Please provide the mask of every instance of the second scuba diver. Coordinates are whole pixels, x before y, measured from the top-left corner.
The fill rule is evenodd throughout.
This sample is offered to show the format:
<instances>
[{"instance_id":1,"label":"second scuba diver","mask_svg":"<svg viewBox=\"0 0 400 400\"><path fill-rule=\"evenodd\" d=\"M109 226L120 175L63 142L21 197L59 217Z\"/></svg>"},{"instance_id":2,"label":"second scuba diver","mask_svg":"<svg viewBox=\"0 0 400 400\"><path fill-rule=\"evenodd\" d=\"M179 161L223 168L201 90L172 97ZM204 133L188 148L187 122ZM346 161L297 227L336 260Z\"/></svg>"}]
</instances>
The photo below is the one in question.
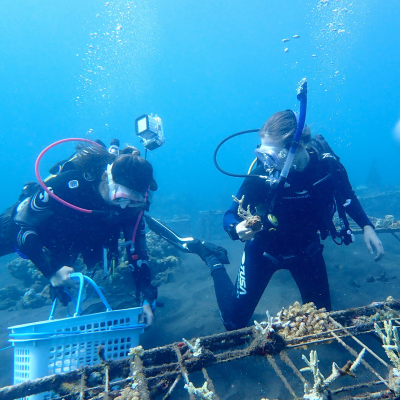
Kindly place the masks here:
<instances>
[{"instance_id":1,"label":"second scuba diver","mask_svg":"<svg viewBox=\"0 0 400 400\"><path fill-rule=\"evenodd\" d=\"M128 258L136 285L137 295L143 303L143 317L147 325L151 325L153 318L152 308L157 297L157 289L152 286L147 252L144 222L141 218L141 209L148 208L147 193L157 189L151 164L140 156L136 148L128 147L118 154L114 148L111 153L102 143L87 145L79 145L75 156L65 163L59 165L60 172L46 180L45 184L50 191L71 205L94 211L90 213L83 213L61 204L36 184L27 185L19 201L1 215L2 225L0 245L0 256L17 251L23 257L30 259L49 281L56 295L63 301L68 301L62 287L75 286L69 275L73 272L72 266L80 253L89 269L102 259L104 248L108 249L108 256L118 261L118 240L122 231L127 245Z\"/></svg>"},{"instance_id":2,"label":"second scuba diver","mask_svg":"<svg viewBox=\"0 0 400 400\"><path fill-rule=\"evenodd\" d=\"M345 218L345 212L363 229L365 243L371 254L376 250L375 262L380 260L384 254L383 245L375 233L373 225L365 213L349 182L346 170L333 153L318 151L318 142L312 142L309 127L304 128L305 110L298 116L291 109L273 114L259 131L261 144L256 151L259 164L244 181L237 194L237 199L243 199L242 207L245 211L249 205L252 214L259 216L262 224L255 228L238 216L238 202L234 201L224 216L224 228L232 239L246 242L235 285L231 281L222 262L204 248L197 251L211 270L218 304L226 330L238 329L246 326L271 278L277 270L286 269L290 271L299 289L303 303L313 302L319 308L331 309L331 303L327 272L322 253L324 247L320 242L320 235L324 240L329 232L336 242L338 238L346 244L351 243L351 232ZM344 225L340 235L336 231L331 218L336 208ZM291 152L294 158L287 164Z\"/></svg>"}]
</instances>

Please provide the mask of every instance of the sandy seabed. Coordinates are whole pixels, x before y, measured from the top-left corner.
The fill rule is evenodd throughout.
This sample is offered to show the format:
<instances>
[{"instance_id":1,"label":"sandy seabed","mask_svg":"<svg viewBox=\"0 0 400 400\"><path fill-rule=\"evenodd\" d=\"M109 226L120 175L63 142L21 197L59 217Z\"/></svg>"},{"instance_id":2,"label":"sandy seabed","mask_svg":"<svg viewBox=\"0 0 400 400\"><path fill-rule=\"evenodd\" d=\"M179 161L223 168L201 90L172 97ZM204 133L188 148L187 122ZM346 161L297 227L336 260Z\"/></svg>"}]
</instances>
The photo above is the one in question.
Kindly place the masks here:
<instances>
[{"instance_id":1,"label":"sandy seabed","mask_svg":"<svg viewBox=\"0 0 400 400\"><path fill-rule=\"evenodd\" d=\"M155 322L152 327L141 336L141 344L146 349L179 341L183 338L190 339L225 331L221 322L213 288L213 282L208 269L196 255L183 255L183 263L179 270L175 273L171 282L159 288L159 301L165 304L163 308L157 309ZM400 300L400 242L390 234L385 234L380 237L385 247L385 257L379 262L374 262L373 256L369 254L363 242L362 236L358 235L356 243L349 246L337 246L328 238L325 242L324 253L329 276L333 309L337 310L369 304L374 301L383 301L390 295ZM274 373L265 359L252 358L216 367L212 367L209 371L220 399L259 399L263 397L284 399L291 397ZM283 307L287 307L300 299L300 295L290 274L286 271L279 271L274 276L266 290L251 320L265 321L265 311L269 310L273 316ZM48 316L50 307L46 306L39 309L11 311L0 311L0 350L10 345L8 341L8 326L45 320ZM228 249L231 262L226 268L233 281L239 266L243 247L242 243L223 240L214 242ZM0 386L12 385L13 369L13 348L0 351ZM6 264L15 257L11 255L0 259L1 275L1 287L17 282L7 273ZM331 362L341 358L334 343L327 352L319 353L320 360L327 356L325 376L329 375ZM201 386L204 380L200 374L191 374L191 378L196 386ZM370 283L366 281L367 276L380 277L384 271L387 282L376 280ZM189 398L181 387L174 393L174 398ZM301 359L301 354L309 354L309 350L297 351L295 358ZM300 393L302 389L293 387ZM348 383L354 384L355 380Z\"/></svg>"}]
</instances>

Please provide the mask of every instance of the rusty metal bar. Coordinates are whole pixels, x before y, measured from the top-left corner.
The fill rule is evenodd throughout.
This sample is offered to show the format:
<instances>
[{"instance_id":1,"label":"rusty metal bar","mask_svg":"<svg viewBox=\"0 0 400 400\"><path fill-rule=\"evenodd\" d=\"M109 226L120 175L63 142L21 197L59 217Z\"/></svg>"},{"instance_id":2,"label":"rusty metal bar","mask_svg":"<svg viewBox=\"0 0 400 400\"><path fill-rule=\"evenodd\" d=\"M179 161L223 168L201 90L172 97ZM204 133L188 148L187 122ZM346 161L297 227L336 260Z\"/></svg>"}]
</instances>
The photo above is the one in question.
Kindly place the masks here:
<instances>
[{"instance_id":1,"label":"rusty metal bar","mask_svg":"<svg viewBox=\"0 0 400 400\"><path fill-rule=\"evenodd\" d=\"M189 380L187 368L183 365L183 361L181 352L179 347L175 344L174 347L173 347L177 356L181 375L182 375L187 385L190 381ZM188 393L191 400L196 400L194 394L192 394Z\"/></svg>"},{"instance_id":2,"label":"rusty metal bar","mask_svg":"<svg viewBox=\"0 0 400 400\"><path fill-rule=\"evenodd\" d=\"M303 384L307 384L309 387L309 383L304 377L294 364L290 358L285 350L282 350L280 354L280 358L291 368L297 377L301 380Z\"/></svg>"},{"instance_id":3,"label":"rusty metal bar","mask_svg":"<svg viewBox=\"0 0 400 400\"><path fill-rule=\"evenodd\" d=\"M219 398L217 394L216 393L215 388L213 382L209 376L207 370L204 368L202 368L202 371L203 375L207 382L208 389L214 393L213 400L219 400Z\"/></svg>"},{"instance_id":4,"label":"rusty metal bar","mask_svg":"<svg viewBox=\"0 0 400 400\"><path fill-rule=\"evenodd\" d=\"M398 397L395 396L392 391L388 390L385 390L381 391L372 393L368 393L364 395L352 397L352 400L389 400L391 399L396 400Z\"/></svg>"},{"instance_id":5,"label":"rusty metal bar","mask_svg":"<svg viewBox=\"0 0 400 400\"><path fill-rule=\"evenodd\" d=\"M181 378L182 375L178 375L178 376L173 383L169 389L167 393L163 398L162 400L166 400L169 399L169 398L172 393L172 392L175 388L177 384Z\"/></svg>"},{"instance_id":6,"label":"rusty metal bar","mask_svg":"<svg viewBox=\"0 0 400 400\"><path fill-rule=\"evenodd\" d=\"M365 388L370 388L374 386L377 386L382 384L386 384L386 382L384 381L374 381L372 382L360 384L344 387L338 389L332 390L331 391L332 394L336 394L348 391L350 391Z\"/></svg>"},{"instance_id":7,"label":"rusty metal bar","mask_svg":"<svg viewBox=\"0 0 400 400\"><path fill-rule=\"evenodd\" d=\"M293 397L297 400L297 397L295 393L287 380L280 369L272 355L266 355L267 358L269 362L278 376L280 377L285 386Z\"/></svg>"},{"instance_id":8,"label":"rusty metal bar","mask_svg":"<svg viewBox=\"0 0 400 400\"><path fill-rule=\"evenodd\" d=\"M382 381L385 381L385 385L388 387L389 387L387 381L376 372L369 363L368 363L363 359L362 358L361 362L365 367ZM336 337L337 341L347 350L355 357L359 356L357 355L359 354L342 340L338 337ZM363 346L367 351L369 348L367 346L363 345Z\"/></svg>"},{"instance_id":9,"label":"rusty metal bar","mask_svg":"<svg viewBox=\"0 0 400 400\"><path fill-rule=\"evenodd\" d=\"M389 368L391 367L374 352L372 350L353 335L349 332L349 334L353 340L354 340L363 347L373 356L385 366L385 367ZM329 319L337 325L341 327L343 327L341 328L346 331L348 330L339 323L337 322L332 318L330 316Z\"/></svg>"},{"instance_id":10,"label":"rusty metal bar","mask_svg":"<svg viewBox=\"0 0 400 400\"><path fill-rule=\"evenodd\" d=\"M251 355L263 354L273 361L280 371L275 359L267 356L281 352L283 348L283 340L277 335L270 337L260 337L256 332L253 326L236 331L213 335L201 338L201 343L204 350L200 357L189 357L187 346L182 343L177 343L145 351L141 359L142 364L140 368L144 385L149 389L149 398L167 394L167 390L175 387L181 375L188 379L188 374L195 371L199 371L208 366L245 358ZM359 340L356 336L372 332L373 322L359 325L344 326L349 320L362 315L367 316L373 315L378 311L392 311L397 317L392 319L397 325L400 321L399 317L400 302L391 300L386 302L374 303L369 306L329 313L330 325L333 329L311 335L289 339L286 343L288 348L295 348L301 346L315 344L322 344L328 341L335 340L347 346L341 338L350 337L367 350L376 359L385 366L390 366ZM87 377L94 372L99 372L104 376L104 364L91 367L86 367L76 371L42 378L37 380L5 388L0 388L0 400L10 400L35 394L51 391L58 392L60 396L75 400L84 400L95 395L100 394L100 390L107 392L107 384L100 387L92 388L87 388ZM131 359L107 362L110 385L110 399L115 395L114 384L110 380L120 377L127 378L125 382L129 382ZM285 351L280 357L303 382L302 376ZM63 383L70 384L77 384L77 393L67 393L63 394L60 388ZM210 391L214 384L208 376ZM377 375L380 380L385 380Z\"/></svg>"}]
</instances>

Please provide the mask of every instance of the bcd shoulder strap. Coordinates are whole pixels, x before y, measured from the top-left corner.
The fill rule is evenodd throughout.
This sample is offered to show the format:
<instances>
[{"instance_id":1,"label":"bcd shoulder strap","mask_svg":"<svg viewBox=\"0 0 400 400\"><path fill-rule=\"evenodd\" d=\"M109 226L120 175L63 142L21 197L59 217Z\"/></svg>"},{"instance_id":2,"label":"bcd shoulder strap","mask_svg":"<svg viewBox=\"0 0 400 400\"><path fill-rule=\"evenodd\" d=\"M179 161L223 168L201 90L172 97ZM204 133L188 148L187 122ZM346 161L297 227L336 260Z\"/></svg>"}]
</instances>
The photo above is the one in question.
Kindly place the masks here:
<instances>
[{"instance_id":1,"label":"bcd shoulder strap","mask_svg":"<svg viewBox=\"0 0 400 400\"><path fill-rule=\"evenodd\" d=\"M323 135L317 134L311 140L306 146L314 150L317 154L319 159L323 158L324 154L329 154L333 155L339 162L340 159L334 152L326 140Z\"/></svg>"}]
</instances>

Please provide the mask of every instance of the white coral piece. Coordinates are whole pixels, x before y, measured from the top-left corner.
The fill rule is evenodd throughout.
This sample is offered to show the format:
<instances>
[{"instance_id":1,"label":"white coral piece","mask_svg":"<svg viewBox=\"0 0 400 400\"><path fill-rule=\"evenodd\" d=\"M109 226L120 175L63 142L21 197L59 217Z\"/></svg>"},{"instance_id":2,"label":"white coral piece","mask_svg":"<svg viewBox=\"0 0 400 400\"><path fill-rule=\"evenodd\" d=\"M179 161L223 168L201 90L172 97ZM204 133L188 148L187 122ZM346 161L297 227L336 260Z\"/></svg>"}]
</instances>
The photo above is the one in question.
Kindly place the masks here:
<instances>
[{"instance_id":1,"label":"white coral piece","mask_svg":"<svg viewBox=\"0 0 400 400\"><path fill-rule=\"evenodd\" d=\"M194 347L189 341L188 341L184 338L183 337L183 342L186 344L193 355L195 357L197 357L201 355L202 351L201 345L200 338L196 339Z\"/></svg>"},{"instance_id":2,"label":"white coral piece","mask_svg":"<svg viewBox=\"0 0 400 400\"><path fill-rule=\"evenodd\" d=\"M234 196L232 195L233 200L238 203L238 209L237 213L239 217L246 221L254 217L250 210L250 205L247 206L247 210L246 211L243 207L243 204L245 196L243 195L241 199L240 200Z\"/></svg>"},{"instance_id":3,"label":"white coral piece","mask_svg":"<svg viewBox=\"0 0 400 400\"><path fill-rule=\"evenodd\" d=\"M353 363L350 369L351 372L354 372L356 368L360 365L365 353L366 349L364 347L363 349L358 355L356 359Z\"/></svg>"},{"instance_id":4,"label":"white coral piece","mask_svg":"<svg viewBox=\"0 0 400 400\"><path fill-rule=\"evenodd\" d=\"M384 327L386 335L385 335L377 323L374 323L375 331L380 337L383 343L383 347L387 355L394 365L397 370L400 371L400 343L397 328L392 326L392 321L384 321Z\"/></svg>"},{"instance_id":5,"label":"white coral piece","mask_svg":"<svg viewBox=\"0 0 400 400\"><path fill-rule=\"evenodd\" d=\"M130 356L139 356L139 357L143 356L144 352L144 350L142 346L138 346L134 348L130 348L130 350L128 354Z\"/></svg>"},{"instance_id":6,"label":"white coral piece","mask_svg":"<svg viewBox=\"0 0 400 400\"><path fill-rule=\"evenodd\" d=\"M302 354L302 358L308 366L300 370L301 372L310 371L313 373L314 380L314 384L311 390L306 383L304 386L304 392L305 394L303 398L309 400L325 400L330 397L327 389L329 385L345 373L343 373L341 371L337 364L333 361L332 368L332 372L330 376L326 378L323 376L318 367L319 362L317 353L315 350L310 352L310 360L308 360L306 356ZM353 372L360 364L363 357L365 353L365 349L364 347L351 366L349 371Z\"/></svg>"},{"instance_id":7,"label":"white coral piece","mask_svg":"<svg viewBox=\"0 0 400 400\"><path fill-rule=\"evenodd\" d=\"M199 397L201 399L208 400L212 400L214 396L213 392L208 390L207 383L206 381L201 388L195 388L192 382L188 382L190 383L184 385L184 388L188 390L189 394L192 394Z\"/></svg>"},{"instance_id":8,"label":"white coral piece","mask_svg":"<svg viewBox=\"0 0 400 400\"><path fill-rule=\"evenodd\" d=\"M260 333L262 335L268 335L273 332L274 332L273 325L273 319L270 315L269 311L267 309L266 313L267 317L267 321L265 321L261 322L261 324L256 321L254 321L256 331ZM265 328L262 326L266 326Z\"/></svg>"},{"instance_id":9,"label":"white coral piece","mask_svg":"<svg viewBox=\"0 0 400 400\"><path fill-rule=\"evenodd\" d=\"M305 395L310 395L312 394L316 396L315 398L325 398L321 396L325 389L325 379L318 367L319 362L317 352L314 350L310 352L310 360L308 360L306 356L302 354L302 358L308 366L308 367L303 368L299 371L304 372L309 371L313 373L314 383L312 390L309 389L307 384L305 384ZM316 395L320 395L319 397Z\"/></svg>"}]
</instances>

